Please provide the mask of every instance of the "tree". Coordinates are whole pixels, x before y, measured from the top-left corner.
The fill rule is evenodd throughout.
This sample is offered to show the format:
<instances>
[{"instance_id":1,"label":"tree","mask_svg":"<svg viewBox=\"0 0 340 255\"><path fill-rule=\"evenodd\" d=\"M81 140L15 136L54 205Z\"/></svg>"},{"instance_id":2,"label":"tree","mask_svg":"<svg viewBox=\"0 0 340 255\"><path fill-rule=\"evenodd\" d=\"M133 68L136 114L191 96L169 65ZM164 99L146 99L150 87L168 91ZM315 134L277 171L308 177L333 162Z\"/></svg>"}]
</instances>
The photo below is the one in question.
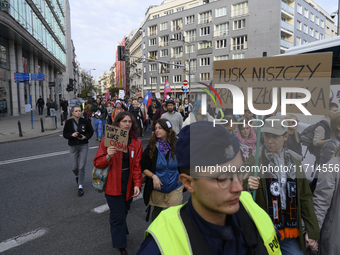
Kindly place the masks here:
<instances>
[{"instance_id":1,"label":"tree","mask_svg":"<svg viewBox=\"0 0 340 255\"><path fill-rule=\"evenodd\" d=\"M119 95L119 89L121 88L111 87L110 86L109 91L111 98L115 97L115 94Z\"/></svg>"}]
</instances>

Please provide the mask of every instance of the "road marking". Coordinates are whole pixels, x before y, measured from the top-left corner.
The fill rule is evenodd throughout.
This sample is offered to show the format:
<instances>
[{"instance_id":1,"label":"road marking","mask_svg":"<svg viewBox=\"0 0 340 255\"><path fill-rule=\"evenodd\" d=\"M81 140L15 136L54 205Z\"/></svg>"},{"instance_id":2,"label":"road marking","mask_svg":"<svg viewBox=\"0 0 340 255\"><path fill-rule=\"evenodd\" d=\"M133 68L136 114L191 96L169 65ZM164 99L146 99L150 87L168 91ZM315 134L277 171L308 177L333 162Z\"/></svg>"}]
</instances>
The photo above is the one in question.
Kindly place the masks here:
<instances>
[{"instance_id":1,"label":"road marking","mask_svg":"<svg viewBox=\"0 0 340 255\"><path fill-rule=\"evenodd\" d=\"M102 213L103 213L109 210L109 208L108 204L104 204L104 205L97 207L92 210L92 212L99 213L97 214ZM136 201L144 197L143 196L143 195L141 191L140 194L135 198L133 198L133 201Z\"/></svg>"},{"instance_id":2,"label":"road marking","mask_svg":"<svg viewBox=\"0 0 340 255\"><path fill-rule=\"evenodd\" d=\"M27 157L20 158L8 160L2 161L0 161L0 165L4 165L9 164L21 162L32 160L45 158L62 155L67 154L69 154L69 150L66 151L56 152L45 154L38 155ZM93 147L89 147L89 149L97 149L98 147L99 146L95 146Z\"/></svg>"},{"instance_id":3,"label":"road marking","mask_svg":"<svg viewBox=\"0 0 340 255\"><path fill-rule=\"evenodd\" d=\"M47 229L41 228L38 229L7 240L0 243L0 253L1 253L12 248L19 246L25 243L41 237L47 233Z\"/></svg>"}]
</instances>

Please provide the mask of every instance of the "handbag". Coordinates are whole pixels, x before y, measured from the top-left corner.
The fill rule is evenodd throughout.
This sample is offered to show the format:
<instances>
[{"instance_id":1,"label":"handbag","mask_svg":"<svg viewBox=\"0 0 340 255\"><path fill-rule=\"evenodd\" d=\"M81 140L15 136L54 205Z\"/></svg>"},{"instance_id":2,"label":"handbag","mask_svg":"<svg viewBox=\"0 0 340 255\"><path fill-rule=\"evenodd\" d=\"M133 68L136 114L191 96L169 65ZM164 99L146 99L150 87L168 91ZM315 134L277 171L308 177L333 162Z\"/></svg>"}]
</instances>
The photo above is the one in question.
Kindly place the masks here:
<instances>
[{"instance_id":1,"label":"handbag","mask_svg":"<svg viewBox=\"0 0 340 255\"><path fill-rule=\"evenodd\" d=\"M92 173L92 185L97 192L101 193L106 190L105 189L106 184L109 170L110 165L107 166L107 167L103 169L97 168L94 167Z\"/></svg>"}]
</instances>

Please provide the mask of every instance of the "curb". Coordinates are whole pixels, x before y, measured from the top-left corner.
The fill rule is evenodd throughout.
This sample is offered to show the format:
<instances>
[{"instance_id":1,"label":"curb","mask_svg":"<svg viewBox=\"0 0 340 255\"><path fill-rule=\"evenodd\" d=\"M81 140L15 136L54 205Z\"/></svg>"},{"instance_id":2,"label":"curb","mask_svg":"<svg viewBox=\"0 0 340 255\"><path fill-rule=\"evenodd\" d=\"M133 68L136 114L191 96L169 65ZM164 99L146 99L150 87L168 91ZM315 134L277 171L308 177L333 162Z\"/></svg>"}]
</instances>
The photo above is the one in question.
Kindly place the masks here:
<instances>
[{"instance_id":1,"label":"curb","mask_svg":"<svg viewBox=\"0 0 340 255\"><path fill-rule=\"evenodd\" d=\"M38 135L39 136L28 137L16 139L5 141L0 141L0 144L9 143L22 141L29 140L42 137L48 136L56 134L60 132L63 132L63 130L57 130L59 131L54 131L50 133L46 134Z\"/></svg>"}]
</instances>

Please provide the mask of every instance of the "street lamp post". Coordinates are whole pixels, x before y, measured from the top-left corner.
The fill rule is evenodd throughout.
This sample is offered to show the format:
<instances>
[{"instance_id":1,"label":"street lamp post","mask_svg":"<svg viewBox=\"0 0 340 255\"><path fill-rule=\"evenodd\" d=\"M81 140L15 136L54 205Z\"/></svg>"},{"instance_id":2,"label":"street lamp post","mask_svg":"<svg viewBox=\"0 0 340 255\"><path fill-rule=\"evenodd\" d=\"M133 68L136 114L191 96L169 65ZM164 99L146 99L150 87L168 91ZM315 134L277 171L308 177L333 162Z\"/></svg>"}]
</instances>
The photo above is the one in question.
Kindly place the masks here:
<instances>
[{"instance_id":1,"label":"street lamp post","mask_svg":"<svg viewBox=\"0 0 340 255\"><path fill-rule=\"evenodd\" d=\"M179 40L175 38L172 38L169 40L174 41L181 41L183 43L183 48L184 48L185 45L188 45L190 47L192 44L200 42L207 42L207 40L201 40L190 42L191 41L187 42L186 43L185 38L181 32L183 40ZM188 65L189 67L189 79L188 83L189 87L189 98L190 99L191 92L191 68L190 63L191 65L190 52L190 48L188 53L189 55ZM183 49L184 56L183 54L183 56L184 62L185 62L185 49ZM186 64L184 63L184 71L185 69L185 65ZM191 101L189 100L189 102ZM186 97L186 94L185 95Z\"/></svg>"},{"instance_id":2,"label":"street lamp post","mask_svg":"<svg viewBox=\"0 0 340 255\"><path fill-rule=\"evenodd\" d=\"M91 69L89 70L90 74L90 80L91 78L90 83L90 96L92 99L92 81L91 70L97 70L95 69Z\"/></svg>"}]
</instances>

